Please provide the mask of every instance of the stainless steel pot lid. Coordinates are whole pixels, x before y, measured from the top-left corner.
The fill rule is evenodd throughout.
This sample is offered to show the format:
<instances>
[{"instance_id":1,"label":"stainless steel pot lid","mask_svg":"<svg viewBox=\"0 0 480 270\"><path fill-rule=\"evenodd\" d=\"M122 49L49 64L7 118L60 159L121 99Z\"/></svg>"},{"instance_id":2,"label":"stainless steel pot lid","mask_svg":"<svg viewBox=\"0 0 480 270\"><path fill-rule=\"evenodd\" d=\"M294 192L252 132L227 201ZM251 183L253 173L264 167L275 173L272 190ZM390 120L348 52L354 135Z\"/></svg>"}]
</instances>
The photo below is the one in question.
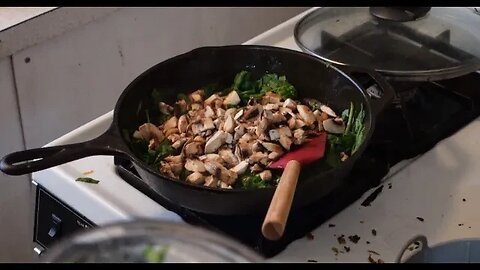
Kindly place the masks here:
<instances>
[{"instance_id":1,"label":"stainless steel pot lid","mask_svg":"<svg viewBox=\"0 0 480 270\"><path fill-rule=\"evenodd\" d=\"M298 22L295 28L294 36L297 43L303 50L331 63L342 65L353 65L373 68L391 79L420 81L452 78L464 75L480 69L480 12L472 8L403 8L383 7L335 8L320 8L308 14Z\"/></svg>"}]
</instances>

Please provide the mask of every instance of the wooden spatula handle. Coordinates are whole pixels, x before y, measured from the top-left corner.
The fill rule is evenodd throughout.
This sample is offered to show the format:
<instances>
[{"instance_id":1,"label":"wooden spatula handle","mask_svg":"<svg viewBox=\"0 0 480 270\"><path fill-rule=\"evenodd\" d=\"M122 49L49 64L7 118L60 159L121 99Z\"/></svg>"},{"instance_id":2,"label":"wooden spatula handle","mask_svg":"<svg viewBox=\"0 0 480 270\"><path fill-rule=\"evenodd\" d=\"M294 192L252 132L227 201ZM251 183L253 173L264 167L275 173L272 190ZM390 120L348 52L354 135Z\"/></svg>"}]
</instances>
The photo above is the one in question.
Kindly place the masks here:
<instances>
[{"instance_id":1,"label":"wooden spatula handle","mask_svg":"<svg viewBox=\"0 0 480 270\"><path fill-rule=\"evenodd\" d=\"M271 202L262 226L262 233L264 237L270 240L279 240L283 235L286 224L292 203L301 168L300 162L291 159L287 164L284 170Z\"/></svg>"}]
</instances>

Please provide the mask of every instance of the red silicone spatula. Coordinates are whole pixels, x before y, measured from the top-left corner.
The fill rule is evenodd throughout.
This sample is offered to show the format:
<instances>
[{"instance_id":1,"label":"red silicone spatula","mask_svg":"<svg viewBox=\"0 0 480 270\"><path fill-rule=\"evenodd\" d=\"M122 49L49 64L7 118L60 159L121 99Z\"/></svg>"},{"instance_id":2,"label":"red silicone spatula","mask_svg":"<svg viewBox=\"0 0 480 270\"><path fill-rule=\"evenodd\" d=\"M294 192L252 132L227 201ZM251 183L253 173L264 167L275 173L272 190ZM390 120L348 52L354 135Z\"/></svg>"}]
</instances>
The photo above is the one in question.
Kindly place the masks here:
<instances>
[{"instance_id":1,"label":"red silicone spatula","mask_svg":"<svg viewBox=\"0 0 480 270\"><path fill-rule=\"evenodd\" d=\"M289 152L273 163L269 164L268 168L273 169L284 169L282 175L278 184L263 223L262 228L262 233L264 237L270 240L279 240L283 235L286 224L292 203L295 191L302 165L306 165L324 157L327 137L326 132L321 132L321 135L315 137L310 141L296 150Z\"/></svg>"}]
</instances>

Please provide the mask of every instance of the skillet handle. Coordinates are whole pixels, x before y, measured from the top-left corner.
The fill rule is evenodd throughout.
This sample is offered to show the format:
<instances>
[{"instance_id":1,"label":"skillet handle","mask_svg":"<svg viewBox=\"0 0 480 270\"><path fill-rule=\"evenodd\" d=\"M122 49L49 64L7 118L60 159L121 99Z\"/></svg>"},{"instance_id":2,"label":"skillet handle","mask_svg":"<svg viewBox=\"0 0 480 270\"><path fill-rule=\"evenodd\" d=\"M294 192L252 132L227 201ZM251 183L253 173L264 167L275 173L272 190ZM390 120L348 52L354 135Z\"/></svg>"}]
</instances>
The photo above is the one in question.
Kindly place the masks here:
<instances>
[{"instance_id":1,"label":"skillet handle","mask_svg":"<svg viewBox=\"0 0 480 270\"><path fill-rule=\"evenodd\" d=\"M395 95L395 92L393 88L381 74L374 70L369 69L361 67L353 66L340 66L339 68L350 75L354 75L356 73L367 75L374 80L376 84L373 85L366 89L367 93L370 97L373 112L375 116L381 114L391 103ZM380 89L376 88L379 87Z\"/></svg>"},{"instance_id":2,"label":"skillet handle","mask_svg":"<svg viewBox=\"0 0 480 270\"><path fill-rule=\"evenodd\" d=\"M82 158L95 155L126 155L126 149L120 137L115 134L115 128L110 127L108 131L96 138L86 142L57 146L32 149L12 153L5 156L0 160L0 170L6 174L11 175L20 175L27 174L49 168Z\"/></svg>"}]
</instances>

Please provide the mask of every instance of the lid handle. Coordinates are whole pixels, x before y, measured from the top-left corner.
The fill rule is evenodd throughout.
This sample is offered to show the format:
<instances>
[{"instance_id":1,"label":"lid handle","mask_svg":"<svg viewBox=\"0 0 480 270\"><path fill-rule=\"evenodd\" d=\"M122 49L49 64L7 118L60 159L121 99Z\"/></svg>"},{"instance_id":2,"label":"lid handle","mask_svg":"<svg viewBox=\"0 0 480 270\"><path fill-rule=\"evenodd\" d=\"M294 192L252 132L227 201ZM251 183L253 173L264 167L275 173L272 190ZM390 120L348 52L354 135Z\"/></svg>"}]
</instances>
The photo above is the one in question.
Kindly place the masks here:
<instances>
[{"instance_id":1,"label":"lid handle","mask_svg":"<svg viewBox=\"0 0 480 270\"><path fill-rule=\"evenodd\" d=\"M423 17L430 11L431 7L370 7L370 13L375 17L380 19L398 22L402 22L413 21Z\"/></svg>"}]
</instances>

